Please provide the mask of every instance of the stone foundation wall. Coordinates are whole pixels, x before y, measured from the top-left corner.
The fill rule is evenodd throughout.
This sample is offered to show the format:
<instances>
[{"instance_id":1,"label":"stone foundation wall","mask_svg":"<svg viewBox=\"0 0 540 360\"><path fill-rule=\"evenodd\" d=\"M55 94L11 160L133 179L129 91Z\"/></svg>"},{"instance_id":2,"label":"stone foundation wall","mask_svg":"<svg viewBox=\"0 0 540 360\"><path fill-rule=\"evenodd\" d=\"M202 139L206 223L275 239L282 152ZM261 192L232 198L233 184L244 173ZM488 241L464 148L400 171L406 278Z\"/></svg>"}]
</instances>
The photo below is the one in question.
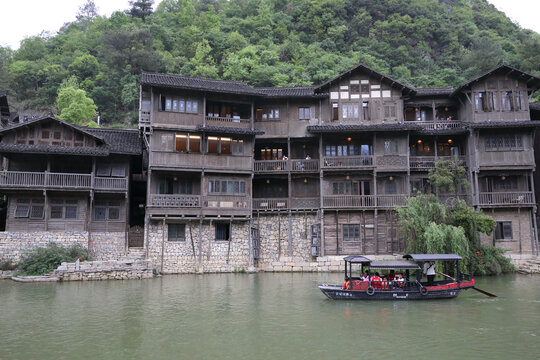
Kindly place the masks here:
<instances>
[{"instance_id":1,"label":"stone foundation wall","mask_svg":"<svg viewBox=\"0 0 540 360\"><path fill-rule=\"evenodd\" d=\"M88 245L88 232L69 232L65 231L59 232L46 231L32 232L0 232L0 261L10 260L17 263L24 254L39 247L44 247L51 243L55 243L60 246L67 247L77 244L87 249ZM121 258L125 256L125 232L104 232L102 233L91 233L91 240L96 260L111 260Z\"/></svg>"},{"instance_id":2,"label":"stone foundation wall","mask_svg":"<svg viewBox=\"0 0 540 360\"><path fill-rule=\"evenodd\" d=\"M290 214L290 222L287 214L277 215L279 214L260 215L253 221L253 225L259 229L260 245L260 253L259 258L256 264L257 268L266 268L271 267L273 262L294 262L300 264L305 264L313 261L311 254L311 225L319 223L315 214L300 213ZM289 223L292 227L289 233Z\"/></svg>"},{"instance_id":3,"label":"stone foundation wall","mask_svg":"<svg viewBox=\"0 0 540 360\"><path fill-rule=\"evenodd\" d=\"M63 263L54 271L54 275L64 281L84 281L107 280L124 280L137 279L154 278L152 261L146 260L124 260L122 261L96 261L76 263Z\"/></svg>"},{"instance_id":4,"label":"stone foundation wall","mask_svg":"<svg viewBox=\"0 0 540 360\"><path fill-rule=\"evenodd\" d=\"M148 255L155 265L157 270L165 274L172 273L222 272L246 271L249 266L249 222L231 222L231 241L215 241L215 225L207 221L203 222L199 237L199 221L187 221L185 228L185 241L168 241L168 225L161 222L150 222L147 241Z\"/></svg>"}]
</instances>

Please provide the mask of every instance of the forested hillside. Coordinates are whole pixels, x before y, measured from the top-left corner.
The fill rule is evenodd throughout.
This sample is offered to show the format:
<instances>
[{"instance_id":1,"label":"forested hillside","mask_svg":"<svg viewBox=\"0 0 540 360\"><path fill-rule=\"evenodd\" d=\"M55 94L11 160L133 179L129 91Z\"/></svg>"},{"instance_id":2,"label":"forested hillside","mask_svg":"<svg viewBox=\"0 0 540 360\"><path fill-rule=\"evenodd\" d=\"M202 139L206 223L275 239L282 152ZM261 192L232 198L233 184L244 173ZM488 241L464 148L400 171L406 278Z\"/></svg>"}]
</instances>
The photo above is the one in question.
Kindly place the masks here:
<instances>
[{"instance_id":1,"label":"forested hillside","mask_svg":"<svg viewBox=\"0 0 540 360\"><path fill-rule=\"evenodd\" d=\"M108 17L97 16L92 1L88 0L85 6L80 9L75 22L67 24L54 36L36 36L24 40L17 52L0 46L0 88L9 90L9 101L19 110L26 108L57 109L57 93L63 81L84 90L97 106L106 125L120 124L128 127L136 123L139 93L138 82L142 70L175 73L185 75L246 81L255 86L275 86L319 84L361 61L373 68L416 87L455 86L502 61L536 75L540 75L540 35L520 28L484 0L181 0L163 0L153 13L144 9L149 0L135 1L133 8L117 12Z\"/></svg>"}]
</instances>

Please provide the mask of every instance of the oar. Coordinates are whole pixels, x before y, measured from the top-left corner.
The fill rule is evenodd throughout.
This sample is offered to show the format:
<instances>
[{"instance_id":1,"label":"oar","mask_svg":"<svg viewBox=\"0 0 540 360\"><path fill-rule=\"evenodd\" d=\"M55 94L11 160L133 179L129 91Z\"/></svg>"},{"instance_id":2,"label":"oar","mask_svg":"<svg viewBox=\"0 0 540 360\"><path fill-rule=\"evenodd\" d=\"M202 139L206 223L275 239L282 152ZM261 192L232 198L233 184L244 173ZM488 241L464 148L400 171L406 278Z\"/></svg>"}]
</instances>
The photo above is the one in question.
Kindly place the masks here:
<instances>
[{"instance_id":1,"label":"oar","mask_svg":"<svg viewBox=\"0 0 540 360\"><path fill-rule=\"evenodd\" d=\"M493 294L475 287L472 287L473 289L486 295L492 297L497 297L497 295ZM456 279L449 276L449 275L437 271L435 272L441 275L449 278L453 280L454 281L456 281Z\"/></svg>"}]
</instances>

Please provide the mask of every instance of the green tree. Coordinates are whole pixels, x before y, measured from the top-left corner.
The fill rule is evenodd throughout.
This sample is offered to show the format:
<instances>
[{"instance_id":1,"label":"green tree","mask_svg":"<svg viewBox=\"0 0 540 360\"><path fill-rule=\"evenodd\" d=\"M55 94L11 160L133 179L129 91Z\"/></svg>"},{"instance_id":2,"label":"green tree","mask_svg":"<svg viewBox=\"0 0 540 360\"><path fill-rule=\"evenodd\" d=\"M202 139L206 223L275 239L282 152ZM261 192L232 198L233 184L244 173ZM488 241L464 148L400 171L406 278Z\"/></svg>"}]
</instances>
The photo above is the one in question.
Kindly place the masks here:
<instances>
[{"instance_id":1,"label":"green tree","mask_svg":"<svg viewBox=\"0 0 540 360\"><path fill-rule=\"evenodd\" d=\"M148 16L152 14L152 7L154 3L154 0L133 0L129 1L130 9L126 10L126 12L129 16L140 18L144 21Z\"/></svg>"},{"instance_id":2,"label":"green tree","mask_svg":"<svg viewBox=\"0 0 540 360\"><path fill-rule=\"evenodd\" d=\"M83 123L91 121L96 115L97 108L93 100L87 97L85 91L71 86L65 86L60 88L58 92L57 105L60 112L59 118L67 122L73 123L81 126Z\"/></svg>"},{"instance_id":3,"label":"green tree","mask_svg":"<svg viewBox=\"0 0 540 360\"><path fill-rule=\"evenodd\" d=\"M459 162L452 160L440 160L435 163L435 167L429 170L429 182L436 187L438 193L441 191L453 192L457 198L461 188L462 189L469 190L470 185L466 178L467 171Z\"/></svg>"}]
</instances>

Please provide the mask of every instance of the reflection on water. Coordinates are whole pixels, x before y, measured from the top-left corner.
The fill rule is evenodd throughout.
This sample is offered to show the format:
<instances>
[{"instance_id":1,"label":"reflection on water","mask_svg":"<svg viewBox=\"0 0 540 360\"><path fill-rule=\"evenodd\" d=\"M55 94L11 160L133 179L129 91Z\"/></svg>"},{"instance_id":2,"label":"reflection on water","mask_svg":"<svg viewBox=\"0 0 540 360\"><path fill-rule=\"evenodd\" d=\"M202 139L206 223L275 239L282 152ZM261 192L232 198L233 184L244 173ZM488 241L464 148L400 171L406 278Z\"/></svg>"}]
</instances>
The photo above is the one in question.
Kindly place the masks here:
<instances>
[{"instance_id":1,"label":"reflection on water","mask_svg":"<svg viewBox=\"0 0 540 360\"><path fill-rule=\"evenodd\" d=\"M320 283L341 283L342 274L222 274L167 276L159 279L135 281L79 282L51 284L23 284L0 280L0 359L254 359L320 359L341 358L406 357L437 359L474 358L508 359L513 358L539 358L540 314L540 276L508 276L478 279L477 286L500 296L496 298L489 298L473 290L465 291L455 300L369 302L328 300L315 286Z\"/></svg>"}]
</instances>

